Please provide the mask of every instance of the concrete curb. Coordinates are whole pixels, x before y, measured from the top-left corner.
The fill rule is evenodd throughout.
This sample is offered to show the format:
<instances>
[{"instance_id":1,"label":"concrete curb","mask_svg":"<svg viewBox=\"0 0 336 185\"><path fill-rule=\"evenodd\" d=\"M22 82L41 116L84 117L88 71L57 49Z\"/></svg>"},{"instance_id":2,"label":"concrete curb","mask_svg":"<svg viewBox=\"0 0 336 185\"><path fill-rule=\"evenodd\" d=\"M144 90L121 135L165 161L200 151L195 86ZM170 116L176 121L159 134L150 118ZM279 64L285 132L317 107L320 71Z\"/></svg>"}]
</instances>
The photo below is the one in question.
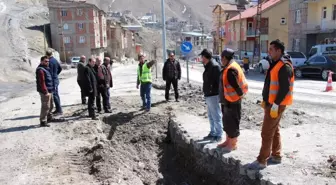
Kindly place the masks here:
<instances>
[{"instance_id":1,"label":"concrete curb","mask_svg":"<svg viewBox=\"0 0 336 185\"><path fill-rule=\"evenodd\" d=\"M268 180L263 179L259 171L249 170L245 167L248 164L241 164L241 161L228 153L226 153L219 149L215 145L217 144L207 143L203 143L197 142L196 138L192 138L181 124L179 124L176 118L171 118L168 127L171 140L179 150L184 150L186 154L193 156L201 157L202 159L197 158L191 163L199 163L198 160L204 160L208 162L211 161L215 164L208 164L204 161L199 164L200 165L197 169L199 173L206 173L214 176L210 178L216 179L220 183L234 185L248 184L259 185L277 185L282 183L275 183Z\"/></svg>"}]
</instances>

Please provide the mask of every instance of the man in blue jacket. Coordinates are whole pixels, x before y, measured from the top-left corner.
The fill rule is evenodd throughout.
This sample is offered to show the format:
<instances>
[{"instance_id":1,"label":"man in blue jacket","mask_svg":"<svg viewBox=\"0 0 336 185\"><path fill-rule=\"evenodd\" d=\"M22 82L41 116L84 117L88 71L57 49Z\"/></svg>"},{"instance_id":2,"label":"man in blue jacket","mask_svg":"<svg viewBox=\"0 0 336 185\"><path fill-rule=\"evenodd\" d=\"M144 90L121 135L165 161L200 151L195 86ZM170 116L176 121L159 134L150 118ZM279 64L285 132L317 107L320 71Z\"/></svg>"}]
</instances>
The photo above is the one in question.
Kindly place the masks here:
<instances>
[{"instance_id":1,"label":"man in blue jacket","mask_svg":"<svg viewBox=\"0 0 336 185\"><path fill-rule=\"evenodd\" d=\"M48 127L51 126L47 123L52 120L53 98L53 95L52 97L53 90L54 90L52 77L48 67L49 63L49 60L47 56L43 56L42 58L41 56L41 62L39 66L37 67L36 72L36 86L41 98L41 106L40 119L40 123L41 127Z\"/></svg>"},{"instance_id":2,"label":"man in blue jacket","mask_svg":"<svg viewBox=\"0 0 336 185\"><path fill-rule=\"evenodd\" d=\"M59 80L58 75L61 73L62 69L58 61L53 57L53 53L51 51L47 51L46 54L49 60L49 67L51 75L53 80L53 84L54 88L53 97L56 109L53 113L53 114L57 115L57 114L59 115L63 113L61 105L61 103L58 91Z\"/></svg>"}]
</instances>

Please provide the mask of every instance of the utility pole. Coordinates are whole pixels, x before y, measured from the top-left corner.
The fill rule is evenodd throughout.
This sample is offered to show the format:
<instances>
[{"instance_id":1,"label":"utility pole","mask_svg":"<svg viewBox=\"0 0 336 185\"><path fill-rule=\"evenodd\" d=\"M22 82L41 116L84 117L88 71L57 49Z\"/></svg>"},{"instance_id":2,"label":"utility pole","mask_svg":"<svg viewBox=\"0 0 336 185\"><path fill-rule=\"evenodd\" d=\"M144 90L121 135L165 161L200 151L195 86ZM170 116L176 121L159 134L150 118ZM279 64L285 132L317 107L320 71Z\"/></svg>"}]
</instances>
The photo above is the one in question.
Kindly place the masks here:
<instances>
[{"instance_id":1,"label":"utility pole","mask_svg":"<svg viewBox=\"0 0 336 185\"><path fill-rule=\"evenodd\" d=\"M260 30L261 16L262 0L258 0L257 10L256 21L255 37L254 50L253 55L253 59L257 58L256 62L258 62L260 59L261 50L259 49L261 48L260 45Z\"/></svg>"},{"instance_id":2,"label":"utility pole","mask_svg":"<svg viewBox=\"0 0 336 185\"><path fill-rule=\"evenodd\" d=\"M163 0L161 0L162 17L162 36L163 52L163 60L164 62L167 58L166 43L166 27L165 12L165 1Z\"/></svg>"},{"instance_id":3,"label":"utility pole","mask_svg":"<svg viewBox=\"0 0 336 185\"><path fill-rule=\"evenodd\" d=\"M203 50L204 40L204 27L203 23L200 23L201 30L202 34L201 39L201 46Z\"/></svg>"},{"instance_id":4,"label":"utility pole","mask_svg":"<svg viewBox=\"0 0 336 185\"><path fill-rule=\"evenodd\" d=\"M218 16L219 20L219 24L218 27L219 37L220 47L220 51L218 51L218 55L219 54L223 51L222 34L222 28L221 30L222 23L222 19L221 15L222 13L222 9L220 6L219 14L219 18Z\"/></svg>"}]
</instances>

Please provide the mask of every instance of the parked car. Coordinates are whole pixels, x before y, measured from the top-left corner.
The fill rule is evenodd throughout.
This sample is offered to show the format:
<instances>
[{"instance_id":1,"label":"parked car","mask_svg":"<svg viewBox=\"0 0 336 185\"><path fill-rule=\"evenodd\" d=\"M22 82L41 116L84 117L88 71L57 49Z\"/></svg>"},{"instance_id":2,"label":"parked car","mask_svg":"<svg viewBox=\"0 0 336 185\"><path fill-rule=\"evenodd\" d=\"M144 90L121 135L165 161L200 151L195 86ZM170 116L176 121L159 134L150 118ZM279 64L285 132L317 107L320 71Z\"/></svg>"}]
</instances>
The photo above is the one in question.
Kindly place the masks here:
<instances>
[{"instance_id":1,"label":"parked car","mask_svg":"<svg viewBox=\"0 0 336 185\"><path fill-rule=\"evenodd\" d=\"M263 57L263 59L259 61L258 66L258 68L259 72L263 74L266 70L267 71L270 65L271 58L269 57L271 56L265 56L267 57ZM293 62L293 59L289 53L291 52L285 52L285 54L289 55L291 61ZM295 66L294 67L295 69Z\"/></svg>"},{"instance_id":2,"label":"parked car","mask_svg":"<svg viewBox=\"0 0 336 185\"><path fill-rule=\"evenodd\" d=\"M74 56L76 57L72 57L71 60L71 66L72 68L76 68L78 63L79 63L80 59L80 57L78 56Z\"/></svg>"},{"instance_id":3,"label":"parked car","mask_svg":"<svg viewBox=\"0 0 336 185\"><path fill-rule=\"evenodd\" d=\"M307 76L321 77L323 80L327 80L328 78L329 71L331 71L334 73L333 77L335 77L336 69L336 54L329 54L325 55L317 55L310 58L305 62L301 65L296 67L295 71L295 75L297 78L301 78Z\"/></svg>"},{"instance_id":4,"label":"parked car","mask_svg":"<svg viewBox=\"0 0 336 185\"><path fill-rule=\"evenodd\" d=\"M312 47L309 52L308 57L309 58L314 56L321 55L326 52L336 52L336 45L335 43L333 44L321 44L312 46Z\"/></svg>"},{"instance_id":5,"label":"parked car","mask_svg":"<svg viewBox=\"0 0 336 185\"><path fill-rule=\"evenodd\" d=\"M287 52L287 53L291 58L292 64L295 69L296 67L297 66L304 64L304 63L307 59L305 55L301 52Z\"/></svg>"}]
</instances>

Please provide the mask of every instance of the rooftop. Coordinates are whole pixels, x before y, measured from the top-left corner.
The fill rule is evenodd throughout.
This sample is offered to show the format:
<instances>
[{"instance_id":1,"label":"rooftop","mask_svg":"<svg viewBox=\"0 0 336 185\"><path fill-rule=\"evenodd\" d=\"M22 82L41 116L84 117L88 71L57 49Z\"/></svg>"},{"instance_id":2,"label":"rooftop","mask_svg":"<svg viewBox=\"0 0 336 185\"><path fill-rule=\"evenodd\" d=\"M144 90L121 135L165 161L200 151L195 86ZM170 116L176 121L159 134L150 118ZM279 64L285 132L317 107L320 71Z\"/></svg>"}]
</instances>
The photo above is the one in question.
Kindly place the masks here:
<instances>
[{"instance_id":1,"label":"rooftop","mask_svg":"<svg viewBox=\"0 0 336 185\"><path fill-rule=\"evenodd\" d=\"M228 22L241 19L244 19L255 16L257 13L257 6L256 6L249 8L242 12L241 13L241 18L240 15L238 15L228 20ZM261 10L263 11L267 10L267 9L272 7L278 3L282 1L280 0L269 0L262 4L262 6Z\"/></svg>"}]
</instances>

